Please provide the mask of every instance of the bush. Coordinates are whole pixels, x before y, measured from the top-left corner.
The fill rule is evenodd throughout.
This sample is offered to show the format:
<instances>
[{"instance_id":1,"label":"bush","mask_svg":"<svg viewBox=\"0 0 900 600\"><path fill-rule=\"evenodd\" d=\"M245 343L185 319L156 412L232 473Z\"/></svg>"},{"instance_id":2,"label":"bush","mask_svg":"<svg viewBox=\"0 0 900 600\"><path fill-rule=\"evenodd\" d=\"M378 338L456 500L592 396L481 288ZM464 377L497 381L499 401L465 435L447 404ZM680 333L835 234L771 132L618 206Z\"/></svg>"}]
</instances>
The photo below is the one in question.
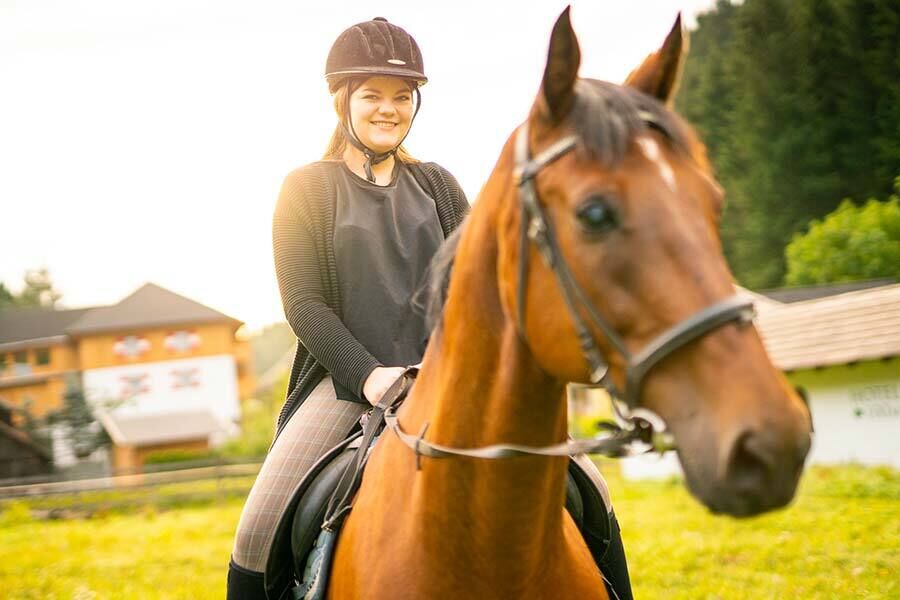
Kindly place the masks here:
<instances>
[{"instance_id":1,"label":"bush","mask_svg":"<svg viewBox=\"0 0 900 600\"><path fill-rule=\"evenodd\" d=\"M182 462L188 462L210 460L217 458L218 454L215 450L170 449L172 450L162 450L150 452L144 457L144 464L162 464Z\"/></svg>"},{"instance_id":2,"label":"bush","mask_svg":"<svg viewBox=\"0 0 900 600\"><path fill-rule=\"evenodd\" d=\"M862 206L856 206L849 200L844 200L837 209L821 220L813 220L806 234L795 236L786 249L787 271L785 282L789 285L803 285L833 283L887 277L900 278L900 176L895 181L895 194L883 203L872 198Z\"/></svg>"},{"instance_id":3,"label":"bush","mask_svg":"<svg viewBox=\"0 0 900 600\"><path fill-rule=\"evenodd\" d=\"M240 436L225 443L219 450L222 456L233 458L256 457L265 456L273 440L278 414L286 396L288 373L274 386L267 396L259 400L248 400L242 408L241 431Z\"/></svg>"}]
</instances>

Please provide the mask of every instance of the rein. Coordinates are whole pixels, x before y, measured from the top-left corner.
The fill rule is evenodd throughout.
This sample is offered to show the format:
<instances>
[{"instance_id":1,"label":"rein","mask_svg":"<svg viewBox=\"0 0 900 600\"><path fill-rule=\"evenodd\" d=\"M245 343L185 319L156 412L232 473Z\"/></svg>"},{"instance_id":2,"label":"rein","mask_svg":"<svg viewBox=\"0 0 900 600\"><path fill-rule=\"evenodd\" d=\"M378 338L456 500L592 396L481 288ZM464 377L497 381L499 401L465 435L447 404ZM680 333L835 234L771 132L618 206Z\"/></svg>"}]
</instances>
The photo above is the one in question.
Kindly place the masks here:
<instances>
[{"instance_id":1,"label":"rein","mask_svg":"<svg viewBox=\"0 0 900 600\"><path fill-rule=\"evenodd\" d=\"M752 322L754 315L753 302L735 294L698 311L658 335L636 354L629 352L624 341L599 314L573 276L561 252L552 223L538 200L534 181L541 170L575 148L579 138L574 134L561 139L532 159L528 147L528 121L518 129L515 145L516 166L512 174L518 188L521 209L520 252L518 271L517 318L518 332L526 343L525 312L529 249L529 242L536 246L545 264L555 275L569 313L574 322L581 350L590 368L591 383L607 390L619 424L607 423L608 434L601 438L570 441L539 447L511 444L499 444L474 448L456 448L424 441L428 422L417 436L404 432L396 416L398 404L392 404L384 413L385 424L416 454L418 467L420 457L443 458L452 456L492 459L526 455L565 456L583 453L598 453L613 457L621 457L653 451L660 452L675 448L661 418L639 406L640 392L647 373L662 360L687 344L722 326L734 322L742 326ZM609 376L609 367L578 307L584 308L591 322L625 361L625 386L620 390ZM641 115L650 127L655 126L649 115ZM618 401L628 408L624 411Z\"/></svg>"}]
</instances>

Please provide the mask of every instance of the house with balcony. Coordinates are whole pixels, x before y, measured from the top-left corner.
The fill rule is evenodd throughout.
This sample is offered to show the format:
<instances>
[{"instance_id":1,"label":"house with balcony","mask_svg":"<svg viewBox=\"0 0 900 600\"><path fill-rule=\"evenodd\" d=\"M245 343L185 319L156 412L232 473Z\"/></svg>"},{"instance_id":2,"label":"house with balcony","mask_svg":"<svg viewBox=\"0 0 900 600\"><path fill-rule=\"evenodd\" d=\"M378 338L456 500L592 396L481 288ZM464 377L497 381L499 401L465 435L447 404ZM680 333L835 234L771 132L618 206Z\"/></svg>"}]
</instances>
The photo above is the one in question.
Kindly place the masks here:
<instances>
[{"instance_id":1,"label":"house with balcony","mask_svg":"<svg viewBox=\"0 0 900 600\"><path fill-rule=\"evenodd\" d=\"M81 389L113 443L110 462L114 470L139 469L150 452L174 449L205 449L216 445L233 432L240 413L240 400L250 396L255 385L249 344L239 333L242 322L188 298L149 282L114 305L65 310L17 309L0 312L0 404L11 412L10 424L21 426L28 418L41 419L62 407L65 393L74 387ZM61 467L75 460L72 450L56 435L53 451L55 463Z\"/></svg>"}]
</instances>

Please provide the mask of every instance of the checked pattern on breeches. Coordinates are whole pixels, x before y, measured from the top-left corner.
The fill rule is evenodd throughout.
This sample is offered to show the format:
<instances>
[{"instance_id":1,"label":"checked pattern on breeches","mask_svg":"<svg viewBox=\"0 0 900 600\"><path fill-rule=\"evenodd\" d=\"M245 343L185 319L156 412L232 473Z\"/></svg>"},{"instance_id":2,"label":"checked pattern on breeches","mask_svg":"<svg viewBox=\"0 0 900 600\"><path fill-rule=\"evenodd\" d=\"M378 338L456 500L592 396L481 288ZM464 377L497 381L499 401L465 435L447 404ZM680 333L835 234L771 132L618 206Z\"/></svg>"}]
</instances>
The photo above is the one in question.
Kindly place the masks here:
<instances>
[{"instance_id":1,"label":"checked pattern on breeches","mask_svg":"<svg viewBox=\"0 0 900 600\"><path fill-rule=\"evenodd\" d=\"M337 399L330 376L323 379L295 412L268 453L245 504L238 524L232 556L235 563L243 568L258 572L264 571L279 519L304 475L323 454L343 440L366 409L366 405Z\"/></svg>"}]
</instances>

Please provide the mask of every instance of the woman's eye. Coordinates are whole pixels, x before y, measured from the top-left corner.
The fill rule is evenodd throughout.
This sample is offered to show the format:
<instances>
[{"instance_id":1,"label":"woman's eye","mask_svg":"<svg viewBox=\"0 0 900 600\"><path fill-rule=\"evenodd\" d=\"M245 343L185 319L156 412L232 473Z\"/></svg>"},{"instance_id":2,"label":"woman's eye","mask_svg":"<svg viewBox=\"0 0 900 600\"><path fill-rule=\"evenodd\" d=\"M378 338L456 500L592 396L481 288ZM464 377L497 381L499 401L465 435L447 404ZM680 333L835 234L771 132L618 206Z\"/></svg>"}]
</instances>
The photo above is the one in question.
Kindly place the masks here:
<instances>
[{"instance_id":1,"label":"woman's eye","mask_svg":"<svg viewBox=\"0 0 900 600\"><path fill-rule=\"evenodd\" d=\"M618 224L618 220L617 215L613 208L603 199L592 199L583 203L578 209L576 215L579 222L587 229L592 232L604 232L614 229Z\"/></svg>"}]
</instances>

